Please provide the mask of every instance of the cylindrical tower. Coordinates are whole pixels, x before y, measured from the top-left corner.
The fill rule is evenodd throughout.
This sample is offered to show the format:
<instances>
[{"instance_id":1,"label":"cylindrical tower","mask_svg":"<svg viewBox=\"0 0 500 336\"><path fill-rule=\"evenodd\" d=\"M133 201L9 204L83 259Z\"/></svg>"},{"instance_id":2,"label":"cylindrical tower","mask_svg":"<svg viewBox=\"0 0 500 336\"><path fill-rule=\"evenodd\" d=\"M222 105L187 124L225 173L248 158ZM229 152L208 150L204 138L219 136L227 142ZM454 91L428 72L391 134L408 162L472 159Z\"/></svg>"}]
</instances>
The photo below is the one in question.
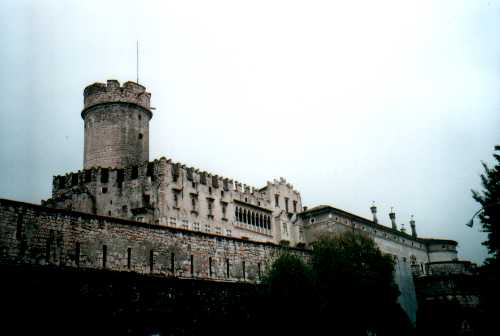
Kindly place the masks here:
<instances>
[{"instance_id":1,"label":"cylindrical tower","mask_svg":"<svg viewBox=\"0 0 500 336\"><path fill-rule=\"evenodd\" d=\"M121 87L119 82L115 80L108 80L107 84L95 83L86 87L84 91L84 108L81 115L84 120L85 131L84 136L84 169L95 167L102 167L119 168L137 164L149 160L149 122L152 117L150 105L150 93L146 92L145 87L134 82L127 82Z\"/></svg>"}]
</instances>

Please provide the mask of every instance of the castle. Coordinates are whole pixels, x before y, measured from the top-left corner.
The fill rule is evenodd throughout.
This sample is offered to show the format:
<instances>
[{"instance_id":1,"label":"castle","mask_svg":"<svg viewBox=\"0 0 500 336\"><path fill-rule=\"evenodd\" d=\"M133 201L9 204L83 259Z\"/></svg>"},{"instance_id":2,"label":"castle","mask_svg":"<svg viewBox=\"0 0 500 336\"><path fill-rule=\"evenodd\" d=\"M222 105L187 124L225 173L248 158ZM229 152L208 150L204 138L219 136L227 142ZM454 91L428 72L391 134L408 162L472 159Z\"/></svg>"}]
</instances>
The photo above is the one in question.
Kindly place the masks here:
<instances>
[{"instance_id":1,"label":"castle","mask_svg":"<svg viewBox=\"0 0 500 336\"><path fill-rule=\"evenodd\" d=\"M121 86L117 80L108 80L106 84L98 83L87 86L84 91L84 107L81 115L84 121L84 159L83 170L53 177L52 197L38 206L0 199L0 262L15 262L129 270L144 273L156 273L184 277L197 277L218 280L256 281L283 245L307 258L309 246L325 231L359 230L371 236L383 252L393 255L396 261L396 278L402 293L401 302L411 319L415 320L416 302L412 274L426 274L429 264L457 260L457 241L421 238L417 234L415 220L410 221L411 233L397 227L395 212L390 213L391 226L381 225L377 218L377 207L370 207L374 218L366 219L334 207L323 205L307 208L303 205L300 193L283 178L271 181L259 188L162 158L149 161L149 123L153 116L150 100L151 96L144 86L129 81Z\"/></svg>"}]
</instances>

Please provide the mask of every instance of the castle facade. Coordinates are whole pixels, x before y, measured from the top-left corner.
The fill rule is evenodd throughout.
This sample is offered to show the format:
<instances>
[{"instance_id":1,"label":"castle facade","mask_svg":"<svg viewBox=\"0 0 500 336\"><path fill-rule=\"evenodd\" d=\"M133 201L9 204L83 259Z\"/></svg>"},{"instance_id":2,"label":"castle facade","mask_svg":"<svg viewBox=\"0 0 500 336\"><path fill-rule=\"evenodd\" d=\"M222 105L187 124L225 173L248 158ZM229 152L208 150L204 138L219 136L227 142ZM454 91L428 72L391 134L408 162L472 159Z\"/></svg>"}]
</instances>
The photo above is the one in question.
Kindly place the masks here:
<instances>
[{"instance_id":1,"label":"castle facade","mask_svg":"<svg viewBox=\"0 0 500 336\"><path fill-rule=\"evenodd\" d=\"M371 207L373 218L367 219L334 207L323 205L307 208L303 204L300 193L283 178L268 181L263 187L253 187L231 179L178 163L164 157L149 161L149 123L154 115L150 103L151 95L144 86L129 81L121 86L116 80L108 80L106 84L96 83L84 88L84 107L81 115L84 121L84 157L83 170L53 177L52 197L38 206L22 204L4 200L0 201L2 239L0 239L0 262L54 263L79 267L103 267L147 273L151 272L179 276L196 276L201 278L246 281L256 281L282 246L287 246L306 258L311 245L322 233L349 230L358 230L371 236L383 252L391 254L396 259L396 279L402 292L400 302L412 320L415 321L416 301L412 275L427 273L429 263L457 260L457 242L450 240L421 238L417 234L415 220L410 221L411 233L397 227L395 212L389 214L391 226L379 224L376 206Z\"/></svg>"}]
</instances>

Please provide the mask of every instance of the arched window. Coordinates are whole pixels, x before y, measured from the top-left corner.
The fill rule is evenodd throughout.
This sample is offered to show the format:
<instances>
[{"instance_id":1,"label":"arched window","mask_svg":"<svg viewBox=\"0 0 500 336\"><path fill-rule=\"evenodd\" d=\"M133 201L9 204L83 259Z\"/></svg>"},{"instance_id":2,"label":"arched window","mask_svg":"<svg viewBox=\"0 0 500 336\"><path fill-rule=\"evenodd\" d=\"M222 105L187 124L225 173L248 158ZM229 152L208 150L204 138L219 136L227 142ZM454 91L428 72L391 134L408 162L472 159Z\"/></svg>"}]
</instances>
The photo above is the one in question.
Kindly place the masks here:
<instances>
[{"instance_id":1,"label":"arched window","mask_svg":"<svg viewBox=\"0 0 500 336\"><path fill-rule=\"evenodd\" d=\"M253 211L251 214L251 224L254 225L255 225L255 215Z\"/></svg>"},{"instance_id":2,"label":"arched window","mask_svg":"<svg viewBox=\"0 0 500 336\"><path fill-rule=\"evenodd\" d=\"M239 208L237 207L235 207L235 217L236 221L239 221Z\"/></svg>"},{"instance_id":3,"label":"arched window","mask_svg":"<svg viewBox=\"0 0 500 336\"><path fill-rule=\"evenodd\" d=\"M268 216L268 220L267 227L268 225L268 230L271 230L271 218L272 217Z\"/></svg>"},{"instance_id":4,"label":"arched window","mask_svg":"<svg viewBox=\"0 0 500 336\"><path fill-rule=\"evenodd\" d=\"M243 211L243 221L244 223L248 223L247 220L247 213L245 208Z\"/></svg>"},{"instance_id":5,"label":"arched window","mask_svg":"<svg viewBox=\"0 0 500 336\"><path fill-rule=\"evenodd\" d=\"M263 215L261 214L260 213L259 220L259 225L262 229L264 226L263 219Z\"/></svg>"}]
</instances>

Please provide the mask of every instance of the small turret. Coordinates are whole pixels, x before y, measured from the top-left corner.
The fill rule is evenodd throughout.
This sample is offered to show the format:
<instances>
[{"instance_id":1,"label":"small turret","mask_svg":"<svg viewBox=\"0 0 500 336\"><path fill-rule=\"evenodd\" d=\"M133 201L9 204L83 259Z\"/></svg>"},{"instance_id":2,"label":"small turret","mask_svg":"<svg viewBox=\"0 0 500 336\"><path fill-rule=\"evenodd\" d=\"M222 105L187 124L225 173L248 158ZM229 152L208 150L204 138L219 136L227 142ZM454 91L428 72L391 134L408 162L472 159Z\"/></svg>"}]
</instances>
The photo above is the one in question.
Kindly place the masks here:
<instances>
[{"instance_id":1,"label":"small turret","mask_svg":"<svg viewBox=\"0 0 500 336\"><path fill-rule=\"evenodd\" d=\"M396 219L396 215L393 210L393 207L391 207L391 212L389 213L389 217L391 221L392 227L395 230L397 230Z\"/></svg>"},{"instance_id":2,"label":"small turret","mask_svg":"<svg viewBox=\"0 0 500 336\"><path fill-rule=\"evenodd\" d=\"M376 216L377 212L377 207L375 206L375 202L372 202L372 206L370 208L371 212L373 216L373 221L374 223L378 223L377 214Z\"/></svg>"},{"instance_id":3,"label":"small turret","mask_svg":"<svg viewBox=\"0 0 500 336\"><path fill-rule=\"evenodd\" d=\"M412 214L411 217L410 221L411 231L412 237L416 238L417 237L416 228L414 217Z\"/></svg>"},{"instance_id":4,"label":"small turret","mask_svg":"<svg viewBox=\"0 0 500 336\"><path fill-rule=\"evenodd\" d=\"M403 233L406 233L406 227L405 229L404 223L402 223L400 231Z\"/></svg>"}]
</instances>

